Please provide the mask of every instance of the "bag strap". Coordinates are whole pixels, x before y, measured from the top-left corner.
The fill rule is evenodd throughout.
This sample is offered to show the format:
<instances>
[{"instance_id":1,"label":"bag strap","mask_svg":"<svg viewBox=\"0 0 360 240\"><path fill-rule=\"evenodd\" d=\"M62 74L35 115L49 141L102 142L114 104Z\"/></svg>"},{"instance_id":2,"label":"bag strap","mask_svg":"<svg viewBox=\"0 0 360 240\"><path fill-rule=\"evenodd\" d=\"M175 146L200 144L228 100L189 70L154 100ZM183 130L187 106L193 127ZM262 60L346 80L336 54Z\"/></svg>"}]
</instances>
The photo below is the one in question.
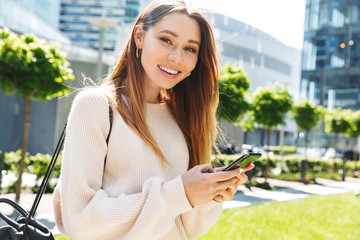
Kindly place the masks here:
<instances>
[{"instance_id":1,"label":"bag strap","mask_svg":"<svg viewBox=\"0 0 360 240\"><path fill-rule=\"evenodd\" d=\"M6 198L0 198L0 203L4 203L9 205L15 209L18 213L24 217L27 217L28 215L28 214L21 206L10 200ZM19 231L21 230L22 225L12 219L6 215L0 212L0 219L1 219L5 222Z\"/></svg>"},{"instance_id":2,"label":"bag strap","mask_svg":"<svg viewBox=\"0 0 360 240\"><path fill-rule=\"evenodd\" d=\"M56 147L53 155L42 182L36 196L29 214L28 214L26 218L26 222L24 228L24 232L28 225L31 218L33 218L40 202L41 198L44 193L52 172L55 166L55 164L59 155L65 140L66 130L67 123L66 123L61 134L60 138ZM109 113L110 127L108 135L106 141L107 145L108 145L110 134L112 129L113 117L113 112L110 101L108 98L109 108ZM105 156L105 160L106 162L106 158Z\"/></svg>"}]
</instances>

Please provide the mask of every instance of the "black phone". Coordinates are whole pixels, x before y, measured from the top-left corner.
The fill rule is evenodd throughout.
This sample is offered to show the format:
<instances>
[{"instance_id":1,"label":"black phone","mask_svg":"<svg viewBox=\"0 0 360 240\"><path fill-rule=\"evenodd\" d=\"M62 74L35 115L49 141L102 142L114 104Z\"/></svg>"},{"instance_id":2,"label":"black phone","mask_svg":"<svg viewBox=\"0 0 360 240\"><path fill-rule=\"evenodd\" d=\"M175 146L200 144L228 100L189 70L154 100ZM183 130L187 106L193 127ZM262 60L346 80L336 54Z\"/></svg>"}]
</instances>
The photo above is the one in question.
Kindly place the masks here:
<instances>
[{"instance_id":1,"label":"black phone","mask_svg":"<svg viewBox=\"0 0 360 240\"><path fill-rule=\"evenodd\" d=\"M243 155L239 158L227 166L223 171L227 171L232 170L236 168L242 167L243 169L248 165L250 161L253 162L254 162L259 159L262 155L261 153L255 153L251 152Z\"/></svg>"}]
</instances>

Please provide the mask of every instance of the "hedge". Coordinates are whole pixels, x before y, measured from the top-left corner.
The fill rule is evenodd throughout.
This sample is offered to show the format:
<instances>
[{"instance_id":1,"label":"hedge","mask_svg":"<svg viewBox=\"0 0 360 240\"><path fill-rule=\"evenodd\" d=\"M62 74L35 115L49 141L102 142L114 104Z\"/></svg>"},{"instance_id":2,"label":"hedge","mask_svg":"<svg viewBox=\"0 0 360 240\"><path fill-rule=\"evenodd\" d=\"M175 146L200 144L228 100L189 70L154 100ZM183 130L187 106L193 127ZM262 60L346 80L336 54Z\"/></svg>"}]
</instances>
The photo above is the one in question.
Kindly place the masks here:
<instances>
[{"instance_id":1,"label":"hedge","mask_svg":"<svg viewBox=\"0 0 360 240\"><path fill-rule=\"evenodd\" d=\"M305 158L301 155L295 154L290 154L284 156L274 155L270 157L270 170L272 173L272 175L289 174L300 173L300 167L301 161ZM340 174L342 170L343 160L339 158L324 160L320 157L308 157L306 164L306 172L311 173L331 173ZM212 165L216 167L217 166L222 166L230 164L233 161L238 158L241 154L228 155L222 154L212 155ZM346 175L352 177L360 177L360 161L346 161ZM253 170L254 176L263 177L266 163L266 157L264 156L254 163L255 167Z\"/></svg>"},{"instance_id":2,"label":"hedge","mask_svg":"<svg viewBox=\"0 0 360 240\"><path fill-rule=\"evenodd\" d=\"M284 156L274 155L270 157L270 171L272 176L291 174L296 174L300 173L300 164L303 159L303 155L289 154ZM31 155L27 152L25 160L25 173L36 175L36 184L30 188L32 191L36 192L46 171L51 159L51 155L47 154L41 154ZM342 167L343 163L342 159L338 158L328 160L324 160L320 157L308 157L306 168L307 173L316 174L330 173L333 174L341 175ZM18 176L18 168L21 156L21 151L19 150L15 152L4 153L4 169L5 175L10 172ZM227 165L242 155L240 154L229 155L221 154L216 155L212 155L212 166L217 167ZM60 173L62 154L60 154L57 162L52 173L51 179L47 187L46 192L52 192L57 183ZM360 177L360 161L346 161L346 175L352 177ZM252 169L254 176L263 177L266 163L266 157L264 156L254 163L256 168ZM14 182L9 186L5 186L6 190L11 192L14 191L16 182Z\"/></svg>"}]
</instances>

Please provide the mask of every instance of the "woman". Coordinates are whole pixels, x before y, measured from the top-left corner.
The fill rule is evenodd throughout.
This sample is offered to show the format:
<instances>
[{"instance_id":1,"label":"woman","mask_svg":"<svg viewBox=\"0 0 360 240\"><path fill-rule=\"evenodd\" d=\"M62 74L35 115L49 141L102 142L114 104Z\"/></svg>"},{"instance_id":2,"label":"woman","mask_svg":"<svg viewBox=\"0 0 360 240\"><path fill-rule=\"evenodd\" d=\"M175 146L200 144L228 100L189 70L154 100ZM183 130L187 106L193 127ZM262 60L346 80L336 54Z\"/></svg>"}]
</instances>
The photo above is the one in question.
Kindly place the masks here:
<instances>
[{"instance_id":1,"label":"woman","mask_svg":"<svg viewBox=\"0 0 360 240\"><path fill-rule=\"evenodd\" d=\"M236 192L238 184L246 182L247 178L244 172L252 167L225 172L220 169L213 169L209 163L212 146L216 137L216 125L214 116L218 101L217 79L218 71L218 58L210 25L199 13L189 10L183 1L165 1L153 1L139 16L123 53L111 74L100 87L83 90L75 99L69 117L60 182L54 194L54 209L57 225L61 232L73 239L192 239L205 234L215 223L221 214L223 201L230 200ZM108 144L106 140L110 130L109 101L114 112L112 127Z\"/></svg>"}]
</instances>

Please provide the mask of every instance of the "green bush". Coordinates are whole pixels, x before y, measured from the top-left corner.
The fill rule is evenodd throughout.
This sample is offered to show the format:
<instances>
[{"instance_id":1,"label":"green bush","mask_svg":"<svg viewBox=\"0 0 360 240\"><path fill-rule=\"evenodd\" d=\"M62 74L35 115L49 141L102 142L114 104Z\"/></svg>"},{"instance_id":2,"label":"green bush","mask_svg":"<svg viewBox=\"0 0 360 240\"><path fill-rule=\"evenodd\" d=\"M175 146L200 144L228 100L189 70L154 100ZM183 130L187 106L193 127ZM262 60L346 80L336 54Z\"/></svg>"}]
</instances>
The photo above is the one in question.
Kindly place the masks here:
<instances>
[{"instance_id":1,"label":"green bush","mask_svg":"<svg viewBox=\"0 0 360 240\"><path fill-rule=\"evenodd\" d=\"M356 178L360 177L360 161L346 161L347 176L358 177Z\"/></svg>"},{"instance_id":2,"label":"green bush","mask_svg":"<svg viewBox=\"0 0 360 240\"><path fill-rule=\"evenodd\" d=\"M5 152L4 155L4 169L5 171L9 171L14 173L17 175L18 175L19 169L19 165L21 157L21 150L19 150L15 152ZM26 167L29 163L29 153L26 153L25 156L25 165ZM27 170L25 167L24 171L27 172Z\"/></svg>"},{"instance_id":3,"label":"green bush","mask_svg":"<svg viewBox=\"0 0 360 240\"><path fill-rule=\"evenodd\" d=\"M24 172L35 175L36 177L36 181L35 185L31 188L32 191L37 192L41 183L42 178L44 177L51 160L51 155L47 154L42 154L38 153L38 154L32 156L28 153L26 153L25 161L25 165ZM12 152L4 153L5 158L4 159L4 169L6 174L11 172L17 176L19 171L19 167L21 156L21 150L15 151L17 152ZM55 165L45 192L52 192L56 184L56 180L60 175L61 162L62 154L60 154L57 161ZM14 192L15 188L14 187L16 183L15 182L8 185L10 186L5 186L8 192Z\"/></svg>"},{"instance_id":4,"label":"green bush","mask_svg":"<svg viewBox=\"0 0 360 240\"><path fill-rule=\"evenodd\" d=\"M41 182L40 180L42 180L46 173L48 167L50 163L52 156L48 154L42 154L38 153L38 154L29 157L29 163L28 168L29 172L35 175L36 175L36 179L37 181L35 185L32 189L35 192L37 192L40 186ZM57 181L53 181L61 176L60 175L61 163L59 159L61 159L63 154L59 154L58 160L55 165L50 177L50 179L46 187L45 193L46 192L53 192L53 191L56 186Z\"/></svg>"},{"instance_id":5,"label":"green bush","mask_svg":"<svg viewBox=\"0 0 360 240\"><path fill-rule=\"evenodd\" d=\"M276 155L270 156L270 161L269 163L270 167L271 177L275 177L279 174L284 176L285 175L292 176L297 179L300 172L301 161L305 158L301 155L295 154L291 154L283 156ZM311 178L320 177L329 176L329 178L334 178L334 175L340 175L343 165L342 159L336 158L334 159L324 160L320 157L308 157L306 164L306 171ZM228 165L236 159L242 155L240 154L228 155L220 154L212 157L212 162L214 166L221 166ZM347 176L356 177L360 177L360 161L346 161ZM263 177L266 163L266 156L264 156L254 163L255 167L252 171L255 176Z\"/></svg>"},{"instance_id":6,"label":"green bush","mask_svg":"<svg viewBox=\"0 0 360 240\"><path fill-rule=\"evenodd\" d=\"M289 146L283 145L285 146L275 146L271 148L271 150L274 154L279 155L282 147L282 151L283 155L294 154L296 153L296 147L294 146Z\"/></svg>"}]
</instances>

